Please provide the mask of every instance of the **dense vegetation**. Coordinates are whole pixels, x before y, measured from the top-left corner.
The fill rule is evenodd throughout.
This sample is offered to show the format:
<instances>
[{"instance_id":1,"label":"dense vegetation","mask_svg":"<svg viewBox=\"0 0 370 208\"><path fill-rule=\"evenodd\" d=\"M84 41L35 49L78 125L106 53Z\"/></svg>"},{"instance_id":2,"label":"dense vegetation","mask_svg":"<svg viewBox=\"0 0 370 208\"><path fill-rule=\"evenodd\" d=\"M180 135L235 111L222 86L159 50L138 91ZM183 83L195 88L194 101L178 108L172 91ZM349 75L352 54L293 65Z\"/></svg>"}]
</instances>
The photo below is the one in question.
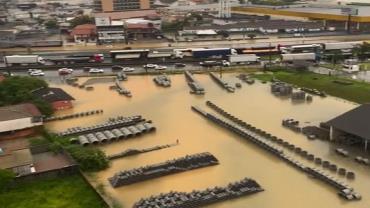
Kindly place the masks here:
<instances>
[{"instance_id":1,"label":"dense vegetation","mask_svg":"<svg viewBox=\"0 0 370 208\"><path fill-rule=\"evenodd\" d=\"M87 15L80 15L82 16L78 16L73 19L69 21L71 25L69 26L72 28L77 27L75 26L86 24L93 24L95 23L95 19L94 18Z\"/></svg>"},{"instance_id":2,"label":"dense vegetation","mask_svg":"<svg viewBox=\"0 0 370 208\"><path fill-rule=\"evenodd\" d=\"M272 73L259 74L253 75L257 78L266 81L270 81L273 77L279 80L296 85L296 86L303 87L314 88L325 92L330 95L338 97L351 101L358 103L366 103L370 102L370 84L365 82L356 81L344 78L340 78L333 76L324 75L316 74L311 72L303 71L277 71ZM347 83L345 84L339 84L341 83Z\"/></svg>"},{"instance_id":3,"label":"dense vegetation","mask_svg":"<svg viewBox=\"0 0 370 208\"><path fill-rule=\"evenodd\" d=\"M53 112L51 105L43 100L36 97L30 92L34 90L43 87L48 87L48 84L43 80L32 77L25 77L15 76L13 77L9 77L0 83L0 106L17 104L29 102L34 104L37 106L41 113L47 116L51 115Z\"/></svg>"},{"instance_id":4,"label":"dense vegetation","mask_svg":"<svg viewBox=\"0 0 370 208\"><path fill-rule=\"evenodd\" d=\"M68 176L55 178L43 179L27 182L23 182L20 184L16 184L4 192L0 190L0 207L5 208L67 208L105 208L106 206L104 203L80 175Z\"/></svg>"},{"instance_id":5,"label":"dense vegetation","mask_svg":"<svg viewBox=\"0 0 370 208\"><path fill-rule=\"evenodd\" d=\"M0 194L2 191L6 191L8 187L13 180L15 176L15 175L12 171L0 169Z\"/></svg>"},{"instance_id":6,"label":"dense vegetation","mask_svg":"<svg viewBox=\"0 0 370 208\"><path fill-rule=\"evenodd\" d=\"M45 132L43 134L44 139L34 139L31 141L31 145L35 145L48 143L50 149L55 152L62 151L63 149L67 151L78 163L82 171L97 171L105 169L109 166L109 161L106 156L104 152L97 148L91 147L83 147L79 145L74 144L70 144L68 138L64 138ZM42 140L48 141L46 142Z\"/></svg>"}]
</instances>

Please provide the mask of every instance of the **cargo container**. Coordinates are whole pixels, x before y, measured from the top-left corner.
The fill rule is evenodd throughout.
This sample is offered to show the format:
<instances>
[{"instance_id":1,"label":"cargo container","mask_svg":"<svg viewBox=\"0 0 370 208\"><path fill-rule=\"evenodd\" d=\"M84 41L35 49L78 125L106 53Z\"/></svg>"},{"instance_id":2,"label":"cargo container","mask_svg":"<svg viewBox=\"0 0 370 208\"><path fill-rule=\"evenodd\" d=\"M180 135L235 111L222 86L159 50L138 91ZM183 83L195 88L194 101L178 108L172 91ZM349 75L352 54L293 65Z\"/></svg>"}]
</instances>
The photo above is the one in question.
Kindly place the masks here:
<instances>
[{"instance_id":1,"label":"cargo container","mask_svg":"<svg viewBox=\"0 0 370 208\"><path fill-rule=\"evenodd\" d=\"M230 55L229 58L229 62L232 64L247 64L256 63L260 61L260 57L259 57L254 54L247 54L245 55Z\"/></svg>"},{"instance_id":2,"label":"cargo container","mask_svg":"<svg viewBox=\"0 0 370 208\"><path fill-rule=\"evenodd\" d=\"M196 49L192 50L192 54L193 58L225 58L230 55L236 55L237 53L235 49L227 48L212 48L210 49Z\"/></svg>"},{"instance_id":3,"label":"cargo container","mask_svg":"<svg viewBox=\"0 0 370 208\"><path fill-rule=\"evenodd\" d=\"M281 59L283 62L296 61L316 61L317 57L315 53L298 53L296 54L283 54L281 55Z\"/></svg>"},{"instance_id":4,"label":"cargo container","mask_svg":"<svg viewBox=\"0 0 370 208\"><path fill-rule=\"evenodd\" d=\"M4 63L9 66L16 65L41 65L45 64L45 60L41 57L37 55L13 55L9 56L4 56Z\"/></svg>"}]
</instances>

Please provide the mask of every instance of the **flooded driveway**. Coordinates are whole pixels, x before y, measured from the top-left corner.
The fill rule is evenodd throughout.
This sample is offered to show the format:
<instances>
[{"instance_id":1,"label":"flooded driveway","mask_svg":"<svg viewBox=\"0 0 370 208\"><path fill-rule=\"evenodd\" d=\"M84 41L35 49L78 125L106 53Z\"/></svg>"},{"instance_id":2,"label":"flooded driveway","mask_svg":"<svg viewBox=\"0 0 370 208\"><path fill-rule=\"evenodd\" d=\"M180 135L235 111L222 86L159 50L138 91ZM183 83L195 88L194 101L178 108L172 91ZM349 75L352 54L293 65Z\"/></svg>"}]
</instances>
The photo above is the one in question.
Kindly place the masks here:
<instances>
[{"instance_id":1,"label":"flooded driveway","mask_svg":"<svg viewBox=\"0 0 370 208\"><path fill-rule=\"evenodd\" d=\"M108 83L96 84L94 91L87 91L65 85L58 85L76 98L75 109L59 112L65 114L96 109L104 109L104 114L89 117L53 122L47 125L52 131L60 131L72 126L87 126L106 121L110 117L140 115L152 121L157 128L156 132L128 140L107 144L101 147L108 155L120 152L129 148L135 148L139 149L163 144L174 143L178 139L180 144L173 147L130 157L114 160L109 168L96 174L97 180L105 185L107 194L111 195L119 201L125 207L130 207L141 198L169 191L189 191L216 186L224 186L228 183L247 177L254 178L266 191L257 194L219 203L209 206L215 208L274 207L280 208L295 207L307 208L318 207L351 207L368 208L370 193L370 168L357 165L351 159L338 156L334 153L334 146L326 142L317 140L309 140L305 137L281 126L281 120L285 118L294 118L304 124L317 124L322 121L326 121L356 106L355 104L331 97L323 98L315 96L312 103L293 103L288 99L283 99L272 95L268 84L257 83L253 85L243 84L242 89L237 89L235 93L228 93L213 82L208 75L195 75L196 79L204 86L206 94L202 96L191 95L187 86L184 75L172 75L172 86L168 88L157 87L152 80L153 76L130 76L128 81L122 84L134 94L132 98L121 96L114 91L110 91ZM209 112L214 112L204 104L206 100L211 100L226 110L257 127L269 132L309 151L320 157L331 161L356 173L356 179L351 181L341 176L333 174L353 187L364 197L361 201L348 202L341 199L336 195L336 190L317 180L312 179L254 145L204 119L189 109L193 105L198 106ZM190 154L209 151L220 160L220 165L167 176L135 184L114 189L109 184L107 179L119 171L156 163ZM239 82L235 74L223 74L224 78L232 83ZM314 163L304 162L313 167Z\"/></svg>"}]
</instances>

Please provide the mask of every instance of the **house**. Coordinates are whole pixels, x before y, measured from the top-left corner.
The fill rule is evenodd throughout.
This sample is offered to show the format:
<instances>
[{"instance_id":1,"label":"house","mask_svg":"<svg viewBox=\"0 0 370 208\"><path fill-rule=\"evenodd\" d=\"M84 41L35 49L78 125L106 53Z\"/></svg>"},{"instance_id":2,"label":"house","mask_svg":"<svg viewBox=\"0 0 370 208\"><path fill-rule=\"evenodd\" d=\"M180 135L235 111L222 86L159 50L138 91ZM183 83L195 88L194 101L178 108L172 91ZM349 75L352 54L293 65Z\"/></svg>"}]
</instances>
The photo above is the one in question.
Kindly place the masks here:
<instances>
[{"instance_id":1,"label":"house","mask_svg":"<svg viewBox=\"0 0 370 208\"><path fill-rule=\"evenodd\" d=\"M73 29L70 35L71 35L76 43L83 43L96 42L97 33L96 30L97 30L95 25L91 24L82 24L84 25L79 25L74 28Z\"/></svg>"},{"instance_id":2,"label":"house","mask_svg":"<svg viewBox=\"0 0 370 208\"><path fill-rule=\"evenodd\" d=\"M54 110L59 110L68 109L73 107L72 100L76 100L62 89L60 88L39 88L41 89L33 90L32 94L49 103L50 103Z\"/></svg>"},{"instance_id":3,"label":"house","mask_svg":"<svg viewBox=\"0 0 370 208\"><path fill-rule=\"evenodd\" d=\"M8 106L0 107L0 138L12 138L31 135L35 132L35 127L43 126L42 115L35 105L28 103L23 104L13 105Z\"/></svg>"}]
</instances>

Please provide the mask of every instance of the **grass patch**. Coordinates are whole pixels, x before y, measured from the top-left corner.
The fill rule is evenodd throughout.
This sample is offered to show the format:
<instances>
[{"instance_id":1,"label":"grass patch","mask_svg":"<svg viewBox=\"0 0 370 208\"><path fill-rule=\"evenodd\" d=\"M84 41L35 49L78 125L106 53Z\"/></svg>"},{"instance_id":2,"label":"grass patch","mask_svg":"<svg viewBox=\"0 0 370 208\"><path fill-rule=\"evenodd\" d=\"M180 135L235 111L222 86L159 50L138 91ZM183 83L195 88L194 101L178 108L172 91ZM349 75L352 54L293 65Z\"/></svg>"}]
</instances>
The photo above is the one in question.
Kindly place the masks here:
<instances>
[{"instance_id":1,"label":"grass patch","mask_svg":"<svg viewBox=\"0 0 370 208\"><path fill-rule=\"evenodd\" d=\"M311 72L298 72L278 71L273 73L255 74L254 77L263 81L270 81L274 77L280 80L300 87L304 87L317 89L325 92L330 95L338 97L354 102L362 104L370 102L370 84L365 82L356 81L344 78L340 78L332 76L316 74ZM338 81L344 83L353 83L349 85L336 83L333 81Z\"/></svg>"},{"instance_id":2,"label":"grass patch","mask_svg":"<svg viewBox=\"0 0 370 208\"><path fill-rule=\"evenodd\" d=\"M107 207L94 191L84 180L80 175L76 174L76 175L47 179L42 179L29 182L23 182L14 186L6 191L0 193L0 203L2 208L52 208L103 208Z\"/></svg>"}]
</instances>

